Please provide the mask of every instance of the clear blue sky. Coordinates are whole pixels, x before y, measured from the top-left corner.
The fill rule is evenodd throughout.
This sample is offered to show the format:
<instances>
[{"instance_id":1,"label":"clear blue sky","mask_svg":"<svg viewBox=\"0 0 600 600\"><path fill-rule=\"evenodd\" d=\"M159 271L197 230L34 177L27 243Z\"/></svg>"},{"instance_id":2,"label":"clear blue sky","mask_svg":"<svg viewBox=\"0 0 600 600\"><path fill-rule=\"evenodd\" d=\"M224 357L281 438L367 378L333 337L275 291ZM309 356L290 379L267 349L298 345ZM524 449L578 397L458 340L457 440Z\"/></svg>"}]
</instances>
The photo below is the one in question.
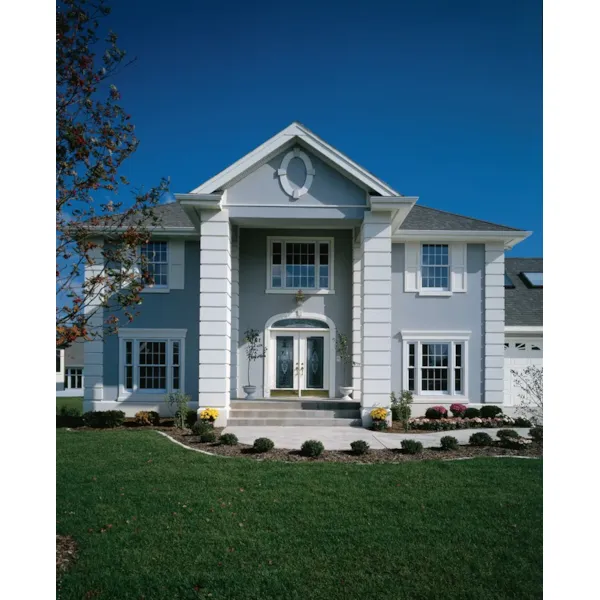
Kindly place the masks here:
<instances>
[{"instance_id":1,"label":"clear blue sky","mask_svg":"<svg viewBox=\"0 0 600 600\"><path fill-rule=\"evenodd\" d=\"M113 13L104 23L118 34L121 47L138 60L116 78L124 106L131 115L142 144L123 170L135 185L152 186L162 176L170 176L172 192L188 192L296 119L403 194L420 196L420 204L533 231L533 237L519 245L510 255L542 256L542 8L540 0L451 0L289 1L186 1L154 2L130 0L113 3Z\"/></svg>"}]
</instances>

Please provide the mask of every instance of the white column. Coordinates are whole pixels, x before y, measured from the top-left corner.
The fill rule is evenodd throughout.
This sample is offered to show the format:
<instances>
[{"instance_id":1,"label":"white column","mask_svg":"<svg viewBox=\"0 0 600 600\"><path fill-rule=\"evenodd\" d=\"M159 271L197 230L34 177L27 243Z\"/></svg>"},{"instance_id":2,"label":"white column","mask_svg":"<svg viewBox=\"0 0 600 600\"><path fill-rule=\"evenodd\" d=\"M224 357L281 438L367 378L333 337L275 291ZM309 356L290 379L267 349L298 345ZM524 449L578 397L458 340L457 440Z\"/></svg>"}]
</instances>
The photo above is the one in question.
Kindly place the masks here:
<instances>
[{"instance_id":1,"label":"white column","mask_svg":"<svg viewBox=\"0 0 600 600\"><path fill-rule=\"evenodd\" d=\"M353 361L352 372L353 400L361 402L362 379L362 304L362 250L361 239L353 241L353 292L352 296L353 300L352 317L352 357Z\"/></svg>"},{"instance_id":2,"label":"white column","mask_svg":"<svg viewBox=\"0 0 600 600\"><path fill-rule=\"evenodd\" d=\"M485 350L485 378L483 403L501 405L504 400L504 333L505 319L504 278L504 243L490 243L485 246Z\"/></svg>"},{"instance_id":3,"label":"white column","mask_svg":"<svg viewBox=\"0 0 600 600\"><path fill-rule=\"evenodd\" d=\"M84 314L89 315L87 326L90 333L95 334L91 340L84 342L84 393L83 412L103 409L95 404L103 400L103 351L104 345L103 336L104 310L101 304L101 297L100 293L90 292L90 303L84 307ZM87 280L102 273L104 267L103 246L103 239L94 239L94 243L98 245L91 252L92 265L85 265L84 275Z\"/></svg>"},{"instance_id":4,"label":"white column","mask_svg":"<svg viewBox=\"0 0 600 600\"><path fill-rule=\"evenodd\" d=\"M362 390L362 414L363 424L370 424L370 411L375 407L389 408L391 388L391 261L391 214L387 212L376 213L366 212L362 228Z\"/></svg>"},{"instance_id":5,"label":"white column","mask_svg":"<svg viewBox=\"0 0 600 600\"><path fill-rule=\"evenodd\" d=\"M232 279L231 288L231 376L230 395L233 400L239 396L238 389L238 383L239 379L238 372L238 367L239 317L239 228L236 226L231 226L231 281Z\"/></svg>"},{"instance_id":6,"label":"white column","mask_svg":"<svg viewBox=\"0 0 600 600\"><path fill-rule=\"evenodd\" d=\"M201 212L200 237L199 358L199 385L198 402L199 410L208 407L218 408L220 414L216 424L220 426L226 424L229 412L230 394L231 320L231 261L230 230L228 211L205 210Z\"/></svg>"}]
</instances>

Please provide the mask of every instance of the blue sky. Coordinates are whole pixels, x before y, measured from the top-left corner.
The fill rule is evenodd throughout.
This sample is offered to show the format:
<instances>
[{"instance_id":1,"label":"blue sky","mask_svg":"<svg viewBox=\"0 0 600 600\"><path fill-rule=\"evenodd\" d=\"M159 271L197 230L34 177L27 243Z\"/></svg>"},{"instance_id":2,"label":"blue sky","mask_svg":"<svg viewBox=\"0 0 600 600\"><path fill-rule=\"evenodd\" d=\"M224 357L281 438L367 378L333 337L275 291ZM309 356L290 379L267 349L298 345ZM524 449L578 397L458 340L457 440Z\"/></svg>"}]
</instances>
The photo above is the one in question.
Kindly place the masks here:
<instances>
[{"instance_id":1,"label":"blue sky","mask_svg":"<svg viewBox=\"0 0 600 600\"><path fill-rule=\"evenodd\" d=\"M118 34L121 46L137 60L114 80L122 94L122 104L131 115L141 142L137 153L125 163L124 172L136 186L152 186L163 176L170 176L172 192L188 192L296 119L403 194L419 196L421 204L535 232L509 255L542 256L542 6L538 0L443 1L439 0L346 2L304 0L300 2L196 2L175 0L165 3L131 0L113 3L113 13L104 23Z\"/></svg>"}]
</instances>

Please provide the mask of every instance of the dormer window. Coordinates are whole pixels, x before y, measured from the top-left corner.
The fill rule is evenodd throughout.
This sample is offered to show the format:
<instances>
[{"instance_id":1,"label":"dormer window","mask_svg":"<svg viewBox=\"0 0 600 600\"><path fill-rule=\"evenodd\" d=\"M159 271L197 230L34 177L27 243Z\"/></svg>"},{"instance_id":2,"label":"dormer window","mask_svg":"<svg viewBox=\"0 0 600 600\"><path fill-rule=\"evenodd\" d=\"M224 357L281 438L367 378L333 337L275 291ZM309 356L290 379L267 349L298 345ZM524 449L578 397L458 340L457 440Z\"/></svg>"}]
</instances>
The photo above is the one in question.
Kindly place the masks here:
<instances>
[{"instance_id":1,"label":"dormer window","mask_svg":"<svg viewBox=\"0 0 600 600\"><path fill-rule=\"evenodd\" d=\"M522 272L521 276L527 285L531 288L543 288L543 272Z\"/></svg>"},{"instance_id":2,"label":"dormer window","mask_svg":"<svg viewBox=\"0 0 600 600\"><path fill-rule=\"evenodd\" d=\"M292 238L284 239L268 238L268 250L269 260L268 269L267 292L278 293L295 293L300 290L316 293L333 293L333 238Z\"/></svg>"}]
</instances>

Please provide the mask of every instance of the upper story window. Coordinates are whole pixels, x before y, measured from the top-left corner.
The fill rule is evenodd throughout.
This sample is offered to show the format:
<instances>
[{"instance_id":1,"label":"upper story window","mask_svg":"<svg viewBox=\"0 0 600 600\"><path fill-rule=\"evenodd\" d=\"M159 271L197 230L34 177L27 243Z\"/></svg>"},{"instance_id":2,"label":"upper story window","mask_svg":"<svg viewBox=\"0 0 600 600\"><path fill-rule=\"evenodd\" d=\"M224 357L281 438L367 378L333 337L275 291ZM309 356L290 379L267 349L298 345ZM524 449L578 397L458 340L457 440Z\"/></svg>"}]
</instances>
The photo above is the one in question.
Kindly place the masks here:
<instances>
[{"instance_id":1,"label":"upper story window","mask_svg":"<svg viewBox=\"0 0 600 600\"><path fill-rule=\"evenodd\" d=\"M269 238L268 242L269 254L267 291L295 292L300 289L304 291L333 291L333 240L329 238L295 238L283 239Z\"/></svg>"},{"instance_id":2,"label":"upper story window","mask_svg":"<svg viewBox=\"0 0 600 600\"><path fill-rule=\"evenodd\" d=\"M140 250L140 254L143 260L143 267L149 274L154 282L147 287L154 288L168 288L168 273L169 269L168 250L168 242L164 241L152 241L141 246Z\"/></svg>"},{"instance_id":3,"label":"upper story window","mask_svg":"<svg viewBox=\"0 0 600 600\"><path fill-rule=\"evenodd\" d=\"M449 248L447 244L423 244L421 250L421 287L426 289L446 291L450 289L450 275Z\"/></svg>"}]
</instances>

